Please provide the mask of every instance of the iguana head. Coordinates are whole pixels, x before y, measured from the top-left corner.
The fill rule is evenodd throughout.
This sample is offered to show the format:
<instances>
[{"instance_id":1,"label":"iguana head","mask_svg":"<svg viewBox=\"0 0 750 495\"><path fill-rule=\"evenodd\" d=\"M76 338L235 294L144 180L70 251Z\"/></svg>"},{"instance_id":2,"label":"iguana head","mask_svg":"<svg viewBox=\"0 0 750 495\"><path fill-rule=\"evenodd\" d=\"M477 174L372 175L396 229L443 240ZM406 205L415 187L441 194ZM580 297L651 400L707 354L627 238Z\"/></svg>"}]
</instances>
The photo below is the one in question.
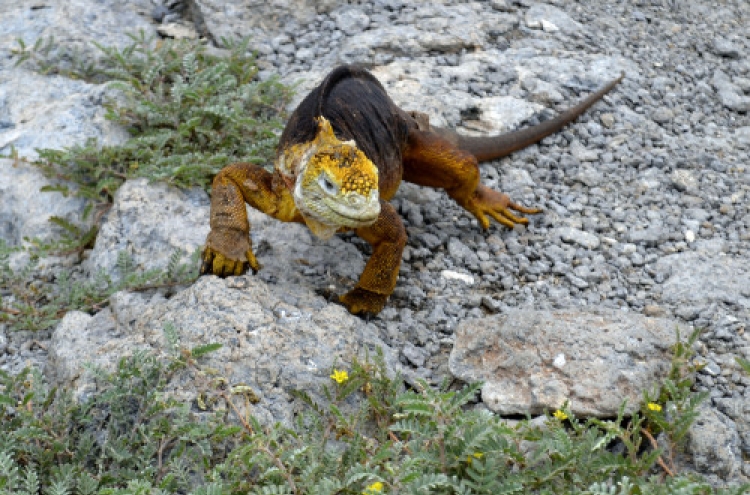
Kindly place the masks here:
<instances>
[{"instance_id":1,"label":"iguana head","mask_svg":"<svg viewBox=\"0 0 750 495\"><path fill-rule=\"evenodd\" d=\"M316 138L311 142L294 145L283 151L277 166L287 181L287 185L292 191L295 205L302 214L308 226L315 235L324 239L330 238L339 228L356 228L372 224L377 220L380 210L377 167L357 148L355 141L341 141L336 137L328 120L321 116L318 120L319 129Z\"/></svg>"}]
</instances>

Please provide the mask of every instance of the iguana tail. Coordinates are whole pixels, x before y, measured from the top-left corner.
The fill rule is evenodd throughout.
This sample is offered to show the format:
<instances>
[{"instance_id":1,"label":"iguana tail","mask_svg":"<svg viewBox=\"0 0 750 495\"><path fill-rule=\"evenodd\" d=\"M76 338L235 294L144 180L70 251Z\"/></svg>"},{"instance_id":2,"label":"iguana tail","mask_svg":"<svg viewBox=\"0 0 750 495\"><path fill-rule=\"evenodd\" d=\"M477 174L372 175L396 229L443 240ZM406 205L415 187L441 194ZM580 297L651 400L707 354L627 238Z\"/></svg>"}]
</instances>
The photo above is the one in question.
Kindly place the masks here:
<instances>
[{"instance_id":1,"label":"iguana tail","mask_svg":"<svg viewBox=\"0 0 750 495\"><path fill-rule=\"evenodd\" d=\"M461 149L470 152L481 162L507 156L513 152L529 146L558 131L578 117L617 85L624 78L624 72L618 77L574 106L564 111L557 116L538 125L495 136L465 136L446 129L439 129L439 133L453 142Z\"/></svg>"}]
</instances>

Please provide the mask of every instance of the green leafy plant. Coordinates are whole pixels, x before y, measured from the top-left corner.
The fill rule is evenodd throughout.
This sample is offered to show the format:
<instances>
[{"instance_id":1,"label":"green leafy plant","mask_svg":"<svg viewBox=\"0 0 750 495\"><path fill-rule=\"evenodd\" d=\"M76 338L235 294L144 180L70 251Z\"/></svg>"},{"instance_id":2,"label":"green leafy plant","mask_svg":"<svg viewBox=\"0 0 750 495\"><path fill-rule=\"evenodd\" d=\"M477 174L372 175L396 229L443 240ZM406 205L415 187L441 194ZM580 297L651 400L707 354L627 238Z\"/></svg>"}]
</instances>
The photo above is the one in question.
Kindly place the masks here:
<instances>
[{"instance_id":1,"label":"green leafy plant","mask_svg":"<svg viewBox=\"0 0 750 495\"><path fill-rule=\"evenodd\" d=\"M222 458L230 440L239 430L212 418L204 422L192 417L189 404L176 403L161 391L178 368L170 368L152 356L137 352L133 357L121 359L114 372L91 368L98 393L84 401L75 400L71 393L48 386L38 372L29 369L14 377L0 372L0 494L31 494L44 493L67 494L167 493L186 492L198 479L203 483L210 460Z\"/></svg>"},{"instance_id":2,"label":"green leafy plant","mask_svg":"<svg viewBox=\"0 0 750 495\"><path fill-rule=\"evenodd\" d=\"M97 68L96 60L86 56L79 48L62 47L52 36L38 38L33 45L28 46L22 38L17 39L18 47L11 51L16 57L15 66L25 65L30 66L43 75L60 75L71 78L102 82L101 75Z\"/></svg>"},{"instance_id":3,"label":"green leafy plant","mask_svg":"<svg viewBox=\"0 0 750 495\"><path fill-rule=\"evenodd\" d=\"M697 408L708 396L707 392L697 393L692 390L696 374L704 365L695 361L694 345L701 333L701 329L695 329L686 340L681 340L678 329L676 342L672 350L673 356L669 373L656 393L645 393L639 417L646 419L642 431L653 447L657 447L655 437L664 432L670 432L665 437L668 443L664 448L667 458L659 458L658 462L667 473L675 474L673 455L682 445L690 427L698 415Z\"/></svg>"},{"instance_id":4,"label":"green leafy plant","mask_svg":"<svg viewBox=\"0 0 750 495\"><path fill-rule=\"evenodd\" d=\"M201 367L201 358L217 348L216 344L185 350L174 326L165 327L168 345L166 361L141 353L122 360L112 373L92 368L97 392L77 401L69 392L47 386L38 372L27 371L14 377L0 372L0 495L13 493L106 494L331 494L437 493L442 494L551 494L568 493L620 495L659 494L743 494L749 487L715 488L694 476L659 477L659 450L636 438L650 420L622 417L609 420L579 420L565 407L544 419L509 422L472 404L480 387L477 383L458 390L431 387L423 382L407 388L399 377L387 374L382 354L332 370L332 380L318 401L305 390L295 394L306 405L292 425L263 425L250 413L243 413L234 402L245 393ZM188 372L199 386L220 399L208 407L200 407L200 394L192 404L179 404L164 390L176 374ZM677 422L664 422L661 437L675 435Z\"/></svg>"},{"instance_id":5,"label":"green leafy plant","mask_svg":"<svg viewBox=\"0 0 750 495\"><path fill-rule=\"evenodd\" d=\"M182 187L207 187L217 171L231 162L242 161L270 164L285 116L284 110L291 96L291 90L272 78L264 81L258 79L258 68L245 40L237 42L226 41L227 49L217 55L199 42L149 39L142 33L131 36L133 43L122 49L96 45L102 53L95 66L77 74L83 78L109 82L114 97L107 104L107 118L124 126L133 137L120 145L102 146L95 141L63 150L39 150L39 166L50 177L62 180L57 190L78 195L99 203L109 204L116 189L128 178L141 177L167 182ZM39 66L50 46L42 42L31 48L22 45L16 52L20 63L34 63Z\"/></svg>"},{"instance_id":6,"label":"green leafy plant","mask_svg":"<svg viewBox=\"0 0 750 495\"><path fill-rule=\"evenodd\" d=\"M32 256L29 262L20 269L14 270L10 267L9 260L10 253L20 251L20 248L10 248L0 239L0 288L4 289L0 301L0 323L7 323L12 330L38 331L53 327L68 311L76 310L94 313L107 306L109 297L116 292L123 290L144 290L160 288L164 289L192 283L198 275L198 254L197 250L189 261L182 263L180 251L173 252L166 270L136 270L131 258L124 251L118 254L117 269L120 277L116 279L104 271L100 271L90 279L78 277L70 269L58 271L53 279L38 276L40 256Z\"/></svg>"}]
</instances>

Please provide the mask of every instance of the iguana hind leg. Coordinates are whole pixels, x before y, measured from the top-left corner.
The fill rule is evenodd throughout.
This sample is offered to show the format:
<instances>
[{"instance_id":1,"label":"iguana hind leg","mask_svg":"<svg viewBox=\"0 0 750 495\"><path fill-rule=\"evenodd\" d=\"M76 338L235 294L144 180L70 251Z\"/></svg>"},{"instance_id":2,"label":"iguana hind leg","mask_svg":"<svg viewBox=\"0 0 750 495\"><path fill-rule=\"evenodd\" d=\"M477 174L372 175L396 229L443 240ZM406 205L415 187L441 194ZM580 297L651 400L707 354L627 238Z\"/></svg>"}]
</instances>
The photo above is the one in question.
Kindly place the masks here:
<instances>
[{"instance_id":1,"label":"iguana hind leg","mask_svg":"<svg viewBox=\"0 0 750 495\"><path fill-rule=\"evenodd\" d=\"M365 267L355 288L338 299L352 314L376 314L380 312L395 287L401 262L403 250L407 240L406 231L400 218L394 207L389 203L381 200L381 212L376 222L369 226L356 229L357 235L369 243L373 248L373 252Z\"/></svg>"},{"instance_id":2,"label":"iguana hind leg","mask_svg":"<svg viewBox=\"0 0 750 495\"><path fill-rule=\"evenodd\" d=\"M517 224L528 224L528 219L515 215L513 211L528 214L540 213L541 209L524 207L512 201L507 195L480 184L480 175L476 158L470 153L460 149L448 139L434 131L413 129L410 133L407 145L403 155L404 167L403 180L421 185L445 189L449 196L474 216L486 230L490 225L489 217L510 228Z\"/></svg>"},{"instance_id":3,"label":"iguana hind leg","mask_svg":"<svg viewBox=\"0 0 750 495\"><path fill-rule=\"evenodd\" d=\"M274 179L274 175L261 167L247 163L236 163L226 167L219 172L213 181L210 220L210 230L202 256L201 274L214 274L223 277L245 273L249 267L255 273L261 268L254 255L249 235L250 227L246 211L246 202L255 208L282 221L301 221L290 194Z\"/></svg>"}]
</instances>

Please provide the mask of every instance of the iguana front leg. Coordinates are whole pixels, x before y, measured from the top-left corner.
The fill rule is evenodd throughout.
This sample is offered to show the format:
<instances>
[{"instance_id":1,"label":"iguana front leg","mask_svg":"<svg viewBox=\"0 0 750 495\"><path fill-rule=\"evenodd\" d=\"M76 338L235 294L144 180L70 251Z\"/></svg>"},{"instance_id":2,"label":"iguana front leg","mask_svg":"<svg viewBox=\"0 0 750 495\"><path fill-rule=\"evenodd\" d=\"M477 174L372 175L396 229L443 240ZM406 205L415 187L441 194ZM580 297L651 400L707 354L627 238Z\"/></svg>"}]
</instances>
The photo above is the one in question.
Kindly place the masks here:
<instances>
[{"instance_id":1,"label":"iguana front leg","mask_svg":"<svg viewBox=\"0 0 750 495\"><path fill-rule=\"evenodd\" d=\"M388 298L395 288L402 257L403 250L407 239L406 232L400 217L393 206L389 203L381 199L381 212L376 222L369 226L356 229L357 235L369 243L373 248L373 252L365 267L355 288L338 299L352 314L377 314L382 310Z\"/></svg>"},{"instance_id":2,"label":"iguana front leg","mask_svg":"<svg viewBox=\"0 0 750 495\"><path fill-rule=\"evenodd\" d=\"M243 274L249 267L255 273L261 268L254 255L249 235L250 225L247 216L245 203L281 221L302 221L291 195L283 185L280 179L261 167L247 163L236 163L226 167L219 172L213 181L210 220L210 230L202 256L201 274L214 274L222 277Z\"/></svg>"}]
</instances>

